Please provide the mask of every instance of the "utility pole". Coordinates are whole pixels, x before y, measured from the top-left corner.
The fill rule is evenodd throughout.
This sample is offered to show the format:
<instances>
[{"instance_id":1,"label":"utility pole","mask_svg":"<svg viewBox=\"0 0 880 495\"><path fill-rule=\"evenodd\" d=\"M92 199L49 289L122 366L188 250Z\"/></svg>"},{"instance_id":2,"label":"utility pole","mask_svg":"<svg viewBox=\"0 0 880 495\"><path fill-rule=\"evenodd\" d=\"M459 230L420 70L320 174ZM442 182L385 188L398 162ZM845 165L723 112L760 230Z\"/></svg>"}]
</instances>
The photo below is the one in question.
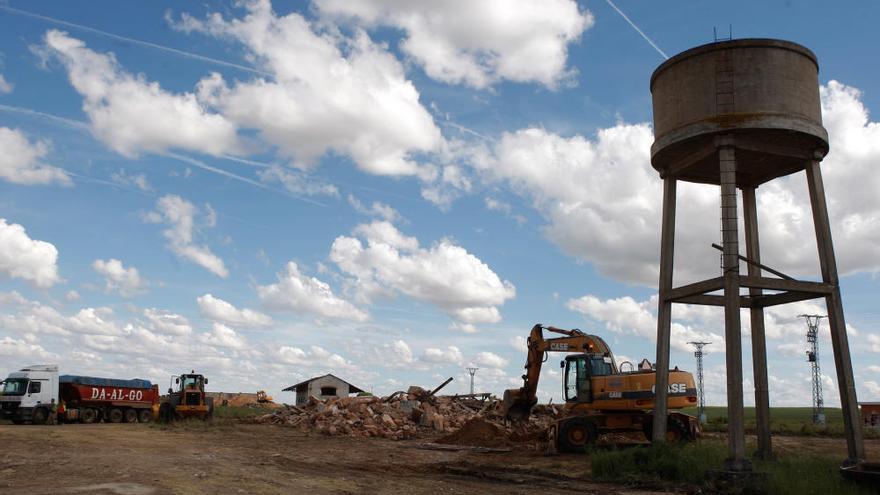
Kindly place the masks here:
<instances>
[{"instance_id":1,"label":"utility pole","mask_svg":"<svg viewBox=\"0 0 880 495\"><path fill-rule=\"evenodd\" d=\"M824 402L821 381L818 340L818 329L821 318L827 318L827 315L814 315L802 314L798 316L805 319L807 326L807 342L810 346L810 349L806 351L807 361L811 364L813 423L817 425L825 425Z\"/></svg>"},{"instance_id":2,"label":"utility pole","mask_svg":"<svg viewBox=\"0 0 880 495\"><path fill-rule=\"evenodd\" d=\"M470 394L473 395L475 394L474 383L474 378L476 371L480 368L473 367L469 367L467 368L466 368L470 375Z\"/></svg>"},{"instance_id":3,"label":"utility pole","mask_svg":"<svg viewBox=\"0 0 880 495\"><path fill-rule=\"evenodd\" d=\"M711 343L712 342L692 341L693 342L687 342L695 347L695 351L694 355L697 362L697 383L699 403L698 410L698 416L700 423L706 423L704 386L703 371L703 347Z\"/></svg>"}]
</instances>

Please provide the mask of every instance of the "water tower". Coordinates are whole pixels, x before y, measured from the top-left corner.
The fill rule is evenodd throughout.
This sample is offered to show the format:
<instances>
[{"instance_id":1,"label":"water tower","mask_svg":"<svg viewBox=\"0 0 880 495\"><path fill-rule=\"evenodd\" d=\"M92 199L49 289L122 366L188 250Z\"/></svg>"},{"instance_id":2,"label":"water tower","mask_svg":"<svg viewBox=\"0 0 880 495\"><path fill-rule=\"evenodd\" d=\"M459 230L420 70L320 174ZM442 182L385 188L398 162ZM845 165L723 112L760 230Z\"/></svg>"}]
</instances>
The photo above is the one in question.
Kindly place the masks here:
<instances>
[{"instance_id":1,"label":"water tower","mask_svg":"<svg viewBox=\"0 0 880 495\"><path fill-rule=\"evenodd\" d=\"M820 164L829 149L827 133L821 124L817 58L809 49L791 42L768 39L739 39L708 44L682 52L658 66L651 78L655 139L652 149L652 164L663 180L663 200L657 343L656 407L653 430L653 442L662 442L665 436L672 303L724 306L725 325L729 444L728 471L748 470L751 466L744 454L742 363L740 308L749 308L760 455L770 456L769 402L763 308L813 298L825 298L830 326L850 463L864 459L864 447L859 424L857 401ZM816 235L822 282L794 280L760 263L755 188L768 181L805 170ZM673 288L676 187L679 180L720 186L722 257L721 276ZM738 241L738 213L737 188L742 191L746 254L741 256ZM740 270L741 260L748 268L744 275Z\"/></svg>"}]
</instances>

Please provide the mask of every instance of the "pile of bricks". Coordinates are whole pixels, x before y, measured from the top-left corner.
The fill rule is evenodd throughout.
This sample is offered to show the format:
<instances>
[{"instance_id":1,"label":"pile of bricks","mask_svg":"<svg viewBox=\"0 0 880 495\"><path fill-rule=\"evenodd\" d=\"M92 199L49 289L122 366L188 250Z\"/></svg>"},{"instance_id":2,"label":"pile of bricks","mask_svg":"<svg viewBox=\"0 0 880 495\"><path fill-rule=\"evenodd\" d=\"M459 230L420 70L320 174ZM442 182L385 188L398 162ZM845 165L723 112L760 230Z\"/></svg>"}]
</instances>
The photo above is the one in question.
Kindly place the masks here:
<instances>
[{"instance_id":1,"label":"pile of bricks","mask_svg":"<svg viewBox=\"0 0 880 495\"><path fill-rule=\"evenodd\" d=\"M470 419L477 418L496 424L513 437L530 437L540 434L561 411L553 406L536 408L536 413L527 424L518 424L514 430L506 424L499 413L497 400L489 399L483 401L463 400L455 396L432 396L422 388L413 386L406 392L398 392L386 397L357 397L333 398L323 401L312 397L307 404L300 406L288 406L255 419L261 423L298 427L330 435L403 439L456 431Z\"/></svg>"}]
</instances>

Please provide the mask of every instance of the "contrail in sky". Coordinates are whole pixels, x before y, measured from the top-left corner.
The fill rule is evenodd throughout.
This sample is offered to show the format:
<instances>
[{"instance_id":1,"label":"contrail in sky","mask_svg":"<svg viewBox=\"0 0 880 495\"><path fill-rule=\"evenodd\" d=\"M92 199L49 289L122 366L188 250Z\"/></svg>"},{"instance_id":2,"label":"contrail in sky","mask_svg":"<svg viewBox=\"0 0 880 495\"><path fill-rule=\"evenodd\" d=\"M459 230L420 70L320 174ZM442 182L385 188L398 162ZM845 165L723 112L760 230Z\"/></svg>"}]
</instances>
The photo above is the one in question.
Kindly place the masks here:
<instances>
[{"instance_id":1,"label":"contrail in sky","mask_svg":"<svg viewBox=\"0 0 880 495\"><path fill-rule=\"evenodd\" d=\"M606 0L606 2L626 20L652 47L666 59L670 57L653 42L633 21L610 0Z\"/></svg>"},{"instance_id":2,"label":"contrail in sky","mask_svg":"<svg viewBox=\"0 0 880 495\"><path fill-rule=\"evenodd\" d=\"M145 41L119 35L93 28L15 8L0 3L0 9L11 14L29 17L55 24L96 34L118 40L171 53L179 56L223 66L273 78L273 74L258 69L181 50Z\"/></svg>"},{"instance_id":3,"label":"contrail in sky","mask_svg":"<svg viewBox=\"0 0 880 495\"><path fill-rule=\"evenodd\" d=\"M161 155L166 156L216 174L255 186L264 189L279 193L289 197L319 206L326 207L326 204L311 199L273 188L259 182L207 164L197 159L175 153L169 152ZM62 117L26 108L0 104L0 112L15 113L43 119L59 125L83 132L90 133L90 128L87 122ZM254 163L260 163L233 157L223 156L222 158Z\"/></svg>"}]
</instances>

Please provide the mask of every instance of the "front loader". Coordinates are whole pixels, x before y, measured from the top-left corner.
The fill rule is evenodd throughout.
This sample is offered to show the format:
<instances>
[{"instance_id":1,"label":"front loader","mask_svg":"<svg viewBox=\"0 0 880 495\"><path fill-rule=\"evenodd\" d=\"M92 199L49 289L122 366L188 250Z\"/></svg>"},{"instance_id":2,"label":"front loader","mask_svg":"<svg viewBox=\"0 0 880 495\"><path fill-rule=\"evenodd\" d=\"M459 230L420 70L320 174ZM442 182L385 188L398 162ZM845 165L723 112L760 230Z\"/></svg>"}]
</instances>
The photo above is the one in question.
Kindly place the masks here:
<instances>
[{"instance_id":1,"label":"front loader","mask_svg":"<svg viewBox=\"0 0 880 495\"><path fill-rule=\"evenodd\" d=\"M154 414L157 420L168 423L176 420L190 418L199 418L205 420L213 419L213 398L205 396L205 387L209 380L200 374L196 374L193 369L190 373L172 377L178 388L169 387L167 395L163 397Z\"/></svg>"}]
</instances>

